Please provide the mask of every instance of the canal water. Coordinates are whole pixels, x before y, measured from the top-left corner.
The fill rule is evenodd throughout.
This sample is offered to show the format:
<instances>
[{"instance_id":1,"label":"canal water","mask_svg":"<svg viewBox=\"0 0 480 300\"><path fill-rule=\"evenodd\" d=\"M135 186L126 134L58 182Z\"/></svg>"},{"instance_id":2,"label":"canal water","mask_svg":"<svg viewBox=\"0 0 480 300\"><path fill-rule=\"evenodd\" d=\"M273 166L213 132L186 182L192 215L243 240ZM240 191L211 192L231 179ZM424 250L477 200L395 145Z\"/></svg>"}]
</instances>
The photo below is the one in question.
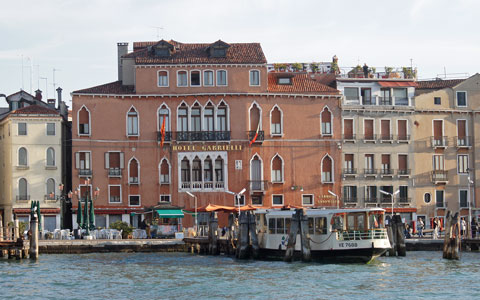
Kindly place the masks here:
<instances>
[{"instance_id":1,"label":"canal water","mask_svg":"<svg viewBox=\"0 0 480 300\"><path fill-rule=\"evenodd\" d=\"M183 253L117 253L70 255L41 255L38 262L7 260L0 260L0 299L200 299L418 299L480 299L480 253L463 253L459 261L442 260L442 252L408 252L407 257L399 258L382 257L370 264L345 264L289 263L270 261L240 261L224 256L200 256Z\"/></svg>"}]
</instances>

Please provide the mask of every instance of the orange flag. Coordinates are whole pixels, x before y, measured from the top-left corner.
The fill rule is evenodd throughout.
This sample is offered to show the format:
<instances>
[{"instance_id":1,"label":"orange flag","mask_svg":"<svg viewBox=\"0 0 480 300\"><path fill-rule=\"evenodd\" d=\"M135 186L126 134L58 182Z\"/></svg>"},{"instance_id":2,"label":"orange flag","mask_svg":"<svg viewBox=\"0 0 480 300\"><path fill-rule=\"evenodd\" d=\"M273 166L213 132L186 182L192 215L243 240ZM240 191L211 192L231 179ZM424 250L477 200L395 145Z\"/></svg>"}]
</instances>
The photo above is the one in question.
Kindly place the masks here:
<instances>
[{"instance_id":1,"label":"orange flag","mask_svg":"<svg viewBox=\"0 0 480 300\"><path fill-rule=\"evenodd\" d=\"M258 122L258 124L255 136L254 137L250 142L250 146L255 142L258 136L260 124L260 122Z\"/></svg>"},{"instance_id":2,"label":"orange flag","mask_svg":"<svg viewBox=\"0 0 480 300\"><path fill-rule=\"evenodd\" d=\"M161 135L161 146L162 148L164 143L165 137L165 123L166 115L163 115L163 119L162 126L160 131Z\"/></svg>"}]
</instances>

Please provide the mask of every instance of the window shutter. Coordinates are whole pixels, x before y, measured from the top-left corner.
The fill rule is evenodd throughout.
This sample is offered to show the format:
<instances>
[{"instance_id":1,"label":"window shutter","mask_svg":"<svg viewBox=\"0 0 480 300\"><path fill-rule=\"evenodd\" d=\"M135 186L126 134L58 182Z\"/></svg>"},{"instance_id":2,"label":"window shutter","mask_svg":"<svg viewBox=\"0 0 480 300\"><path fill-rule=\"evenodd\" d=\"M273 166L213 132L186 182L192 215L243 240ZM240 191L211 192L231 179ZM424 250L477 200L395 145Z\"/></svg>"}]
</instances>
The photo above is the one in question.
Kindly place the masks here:
<instances>
[{"instance_id":1,"label":"window shutter","mask_svg":"<svg viewBox=\"0 0 480 300\"><path fill-rule=\"evenodd\" d=\"M105 152L105 168L108 169L109 169L109 152Z\"/></svg>"},{"instance_id":2,"label":"window shutter","mask_svg":"<svg viewBox=\"0 0 480 300\"><path fill-rule=\"evenodd\" d=\"M120 169L124 169L124 153L122 152L120 152Z\"/></svg>"},{"instance_id":3,"label":"window shutter","mask_svg":"<svg viewBox=\"0 0 480 300\"><path fill-rule=\"evenodd\" d=\"M77 152L75 154L75 165L76 169L79 169L80 167L80 154L81 153Z\"/></svg>"}]
</instances>

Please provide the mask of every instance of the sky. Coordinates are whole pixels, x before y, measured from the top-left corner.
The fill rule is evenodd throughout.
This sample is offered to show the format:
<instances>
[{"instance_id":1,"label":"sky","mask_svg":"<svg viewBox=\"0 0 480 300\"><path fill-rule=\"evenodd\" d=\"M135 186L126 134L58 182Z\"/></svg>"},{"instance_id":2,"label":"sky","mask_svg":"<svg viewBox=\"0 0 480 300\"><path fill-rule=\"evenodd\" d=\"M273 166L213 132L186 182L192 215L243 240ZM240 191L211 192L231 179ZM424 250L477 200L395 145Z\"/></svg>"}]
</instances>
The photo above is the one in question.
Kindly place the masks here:
<instances>
[{"instance_id":1,"label":"sky","mask_svg":"<svg viewBox=\"0 0 480 300\"><path fill-rule=\"evenodd\" d=\"M283 62L312 62L329 61L336 54L341 68L365 64L376 68L411 66L417 67L419 79L434 78L446 72L449 77L463 77L480 72L480 41L478 17L480 0L399 0L395 1L375 0L235 0L209 0L205 1L179 0L37 0L25 1L19 0L2 2L0 21L0 94L10 95L22 89L33 92L39 88L50 98L55 96L53 83L63 88L63 100L70 101L70 92L117 80L117 42L129 42L130 49L135 41L175 40L186 43L209 43L221 39L226 42L260 42L268 63ZM0 97L0 106L5 106L5 99Z\"/></svg>"}]
</instances>

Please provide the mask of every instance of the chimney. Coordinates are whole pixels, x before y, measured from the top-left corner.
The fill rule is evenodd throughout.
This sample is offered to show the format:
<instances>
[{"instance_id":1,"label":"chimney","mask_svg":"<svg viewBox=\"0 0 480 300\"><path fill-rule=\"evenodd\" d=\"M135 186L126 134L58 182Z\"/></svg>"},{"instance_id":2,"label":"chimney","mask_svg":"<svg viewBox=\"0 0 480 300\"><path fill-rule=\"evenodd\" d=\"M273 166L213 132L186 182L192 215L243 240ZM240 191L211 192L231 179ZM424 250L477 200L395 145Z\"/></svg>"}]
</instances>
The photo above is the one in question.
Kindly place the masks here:
<instances>
[{"instance_id":1,"label":"chimney","mask_svg":"<svg viewBox=\"0 0 480 300\"><path fill-rule=\"evenodd\" d=\"M42 99L42 91L39 89L35 91L35 99L39 100L40 102Z\"/></svg>"},{"instance_id":2,"label":"chimney","mask_svg":"<svg viewBox=\"0 0 480 300\"><path fill-rule=\"evenodd\" d=\"M57 91L58 107L59 108L60 108L60 104L62 101L62 89L63 88L59 87L55 90Z\"/></svg>"},{"instance_id":3,"label":"chimney","mask_svg":"<svg viewBox=\"0 0 480 300\"><path fill-rule=\"evenodd\" d=\"M126 55L128 52L128 44L127 42L123 42L121 43L117 43L118 57L118 79L119 81L123 81L122 60L122 56Z\"/></svg>"},{"instance_id":4,"label":"chimney","mask_svg":"<svg viewBox=\"0 0 480 300\"><path fill-rule=\"evenodd\" d=\"M55 109L55 104L56 100L54 99L48 99L47 102L48 107L52 109Z\"/></svg>"}]
</instances>

